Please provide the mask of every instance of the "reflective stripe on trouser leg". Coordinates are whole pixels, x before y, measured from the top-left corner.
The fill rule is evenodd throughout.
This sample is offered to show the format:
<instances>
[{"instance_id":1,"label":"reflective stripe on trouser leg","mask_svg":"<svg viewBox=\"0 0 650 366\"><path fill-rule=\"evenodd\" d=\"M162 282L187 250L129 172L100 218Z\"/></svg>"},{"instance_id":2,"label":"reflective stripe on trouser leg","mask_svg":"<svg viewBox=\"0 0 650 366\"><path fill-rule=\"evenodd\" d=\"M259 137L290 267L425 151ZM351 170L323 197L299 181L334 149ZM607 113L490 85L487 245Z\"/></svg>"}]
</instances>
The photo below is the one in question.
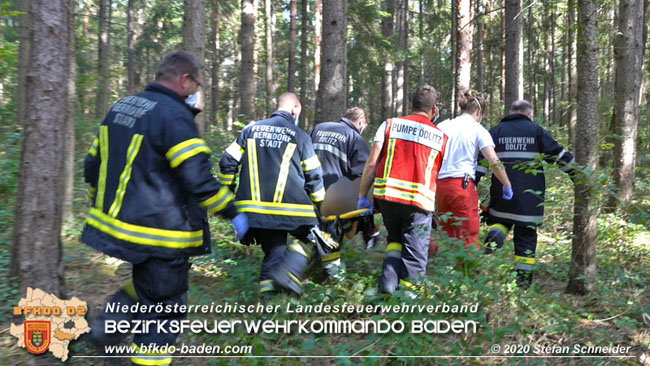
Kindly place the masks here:
<instances>
[{"instance_id":1,"label":"reflective stripe on trouser leg","mask_svg":"<svg viewBox=\"0 0 650 366\"><path fill-rule=\"evenodd\" d=\"M135 353L131 359L132 364L137 365L170 365L172 361L172 357L170 353L153 352L141 347L134 343L133 348L135 349Z\"/></svg>"},{"instance_id":2,"label":"reflective stripe on trouser leg","mask_svg":"<svg viewBox=\"0 0 650 366\"><path fill-rule=\"evenodd\" d=\"M537 244L537 236L536 227L521 226L515 225L513 239L515 250L515 265L518 275L518 282L526 288L531 283L534 270L536 246Z\"/></svg>"},{"instance_id":3,"label":"reflective stripe on trouser leg","mask_svg":"<svg viewBox=\"0 0 650 366\"><path fill-rule=\"evenodd\" d=\"M387 245L385 257L383 263L382 273L379 282L379 292L384 293L393 294L397 288L401 273L402 259L402 244L397 242L392 242Z\"/></svg>"},{"instance_id":4,"label":"reflective stripe on trouser leg","mask_svg":"<svg viewBox=\"0 0 650 366\"><path fill-rule=\"evenodd\" d=\"M264 280L259 282L260 292L265 293L263 292L268 292L276 290L275 289L275 288L272 280Z\"/></svg>"},{"instance_id":5,"label":"reflective stripe on trouser leg","mask_svg":"<svg viewBox=\"0 0 650 366\"><path fill-rule=\"evenodd\" d=\"M273 278L279 286L297 293L301 294L301 281L302 275L308 264L313 252L313 243L308 244L299 240L294 240L288 245L282 261L275 271L282 271L287 273L279 273L273 274Z\"/></svg>"},{"instance_id":6,"label":"reflective stripe on trouser leg","mask_svg":"<svg viewBox=\"0 0 650 366\"><path fill-rule=\"evenodd\" d=\"M492 253L492 250L503 246L505 239L509 231L509 227L503 224L499 223L495 223L488 227L488 232L485 239L484 245L486 254ZM496 243L496 248L491 245L491 243Z\"/></svg>"},{"instance_id":7,"label":"reflective stripe on trouser leg","mask_svg":"<svg viewBox=\"0 0 650 366\"><path fill-rule=\"evenodd\" d=\"M527 257L515 256L515 267L517 274L517 281L520 286L527 287L531 284L534 270L535 258Z\"/></svg>"}]
</instances>

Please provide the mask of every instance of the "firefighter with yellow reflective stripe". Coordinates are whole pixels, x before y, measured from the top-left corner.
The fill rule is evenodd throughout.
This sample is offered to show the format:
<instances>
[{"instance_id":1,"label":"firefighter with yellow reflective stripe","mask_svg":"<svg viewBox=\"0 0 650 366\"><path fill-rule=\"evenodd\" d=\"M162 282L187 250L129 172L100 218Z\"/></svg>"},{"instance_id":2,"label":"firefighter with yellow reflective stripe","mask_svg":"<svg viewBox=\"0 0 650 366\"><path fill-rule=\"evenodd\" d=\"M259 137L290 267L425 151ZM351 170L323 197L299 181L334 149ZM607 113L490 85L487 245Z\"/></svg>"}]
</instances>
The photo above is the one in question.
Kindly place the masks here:
<instances>
[{"instance_id":1,"label":"firefighter with yellow reflective stripe","mask_svg":"<svg viewBox=\"0 0 650 366\"><path fill-rule=\"evenodd\" d=\"M399 284L410 289L422 282L426 270L432 218L432 213L435 208L435 198L438 173L444 159L447 136L433 124L439 114L438 103L440 94L434 87L426 85L418 89L412 99L413 114L405 117L393 118L383 122L376 134L370 156L364 170L359 195L358 208L373 208L366 198L374 179L374 195L375 203L381 212L388 234L388 243L379 285L379 292L393 294Z\"/></svg>"},{"instance_id":2,"label":"firefighter with yellow reflective stripe","mask_svg":"<svg viewBox=\"0 0 650 366\"><path fill-rule=\"evenodd\" d=\"M543 223L545 179L542 161L559 164L561 170L573 177L575 160L572 154L564 149L546 130L532 121L533 115L532 105L528 101L520 100L513 103L509 115L503 118L501 122L489 131L495 143L495 150L499 158L503 163L514 188L514 197L511 201L502 199L500 193L502 189L501 183L493 177L491 183L491 199L487 213L488 233L485 240L486 253L491 253L494 247L501 247L509 231L514 227L515 264L518 275L518 283L525 288L532 283L537 241L537 227ZM480 164L477 168L477 178L486 173L486 169Z\"/></svg>"},{"instance_id":3,"label":"firefighter with yellow reflective stripe","mask_svg":"<svg viewBox=\"0 0 650 366\"><path fill-rule=\"evenodd\" d=\"M130 305L138 302L143 305L186 305L190 264L188 257L209 254L211 250L210 236L207 213L217 213L231 219L239 236L243 236L247 229L247 215L238 213L233 201L234 196L228 187L220 185L211 172L210 149L200 137L194 121L194 115L199 112L185 103L185 97L197 91L201 81L200 65L192 54L184 51L173 51L166 55L158 67L156 81L148 86L144 92L121 99L114 105L105 118L85 160L84 174L86 182L90 184L93 206L90 210L82 236L82 241L95 249L133 264L132 280L114 295L110 302ZM97 344L110 344L119 342L121 337L104 333L104 320L157 320L162 321L185 318L186 313L108 313L102 312L91 326L90 340ZM157 325L148 332L134 335L134 344L174 345L177 335L166 331L158 332ZM132 357L132 363L139 365L167 365L171 363L171 355L149 355L145 352Z\"/></svg>"},{"instance_id":4,"label":"firefighter with yellow reflective stripe","mask_svg":"<svg viewBox=\"0 0 650 366\"><path fill-rule=\"evenodd\" d=\"M260 290L265 296L281 289L298 294L302 293L301 278L314 249L314 231L318 222L315 204L319 205L324 197L324 191L321 166L308 135L297 126L302 106L294 93L283 93L279 99L278 110L268 118L247 125L232 144L227 148L220 162L220 181L231 186L235 191L235 178L239 173L239 185L236 191L235 205L242 212L248 214L250 229L242 244L261 244L265 256L261 267ZM297 239L287 245L288 233Z\"/></svg>"}]
</instances>

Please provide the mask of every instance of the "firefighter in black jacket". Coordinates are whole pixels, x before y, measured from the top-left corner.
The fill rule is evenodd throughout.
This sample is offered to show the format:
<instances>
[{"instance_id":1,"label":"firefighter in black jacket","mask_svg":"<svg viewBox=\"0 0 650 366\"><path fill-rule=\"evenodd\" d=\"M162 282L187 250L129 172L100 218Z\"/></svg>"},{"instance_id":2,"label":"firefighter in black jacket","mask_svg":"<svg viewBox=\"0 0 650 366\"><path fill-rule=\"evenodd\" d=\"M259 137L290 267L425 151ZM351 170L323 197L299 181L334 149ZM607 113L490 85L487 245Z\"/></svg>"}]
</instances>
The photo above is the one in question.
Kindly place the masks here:
<instances>
[{"instance_id":1,"label":"firefighter in black jacket","mask_svg":"<svg viewBox=\"0 0 650 366\"><path fill-rule=\"evenodd\" d=\"M532 281L537 241L537 227L543 222L545 182L541 161L558 164L561 170L573 176L574 157L567 151L543 128L532 121L533 111L531 104L523 99L513 103L509 115L503 118L499 124L491 129L490 133L496 145L495 149L500 160L505 164L507 173L514 189L514 196L512 200L505 200L501 198L502 183L492 177L490 193L491 199L487 213L488 233L485 240L486 253L491 253L494 247L501 248L508 233L514 225L515 266L518 274L518 283L524 288L529 286ZM485 165L479 165L476 173L483 176L486 172Z\"/></svg>"},{"instance_id":2,"label":"firefighter in black jacket","mask_svg":"<svg viewBox=\"0 0 650 366\"><path fill-rule=\"evenodd\" d=\"M340 178L345 177L352 181L361 177L370 151L367 143L361 134L368 124L365 112L360 107L354 107L347 110L339 122L325 122L318 124L310 134L314 149L322 165L324 185L326 190ZM363 232L364 239L367 249L371 249L374 245L375 239L379 236L379 231L376 227L372 216L364 216L357 220L360 226L359 230ZM335 251L327 258L322 258L323 262L330 273L332 269L340 266L340 251ZM352 230L352 222L346 222L344 226ZM323 225L332 226L330 222Z\"/></svg>"},{"instance_id":3,"label":"firefighter in black jacket","mask_svg":"<svg viewBox=\"0 0 650 366\"><path fill-rule=\"evenodd\" d=\"M239 184L236 195L235 204L239 211L248 213L250 230L242 242L246 244L260 243L265 254L260 275L260 290L265 296L281 288L301 295L301 277L312 254L314 239L311 232L318 222L314 204L319 204L324 198L324 191L321 166L306 132L297 127L301 104L294 93L285 93L280 96L278 110L268 119L255 122L245 127L237 138L226 150L220 162L220 181L234 188L235 180L240 164ZM288 233L298 239L286 245Z\"/></svg>"},{"instance_id":4,"label":"firefighter in black jacket","mask_svg":"<svg viewBox=\"0 0 650 366\"><path fill-rule=\"evenodd\" d=\"M158 67L156 81L139 94L124 98L114 105L102 123L85 162L84 175L90 189L93 206L90 210L82 236L82 242L104 253L133 263L132 281L115 294L110 301L124 305L132 304L173 306L187 304L189 257L211 253L211 245L207 213L218 213L232 220L241 237L247 229L246 215L237 213L230 190L218 183L211 173L210 149L200 137L194 122L194 116L198 111L185 104L185 97L196 92L201 82L200 65L192 54L184 51L173 51L166 55ZM179 320L185 317L185 312L150 311L145 313L103 312L92 326L90 340L97 344L119 343L121 337L104 333L104 320L154 320L158 321ZM157 326L151 326L149 331L135 335L134 344L173 345L177 335L167 329L159 334ZM132 359L134 365L169 365L172 359L171 354L155 354L138 349Z\"/></svg>"}]
</instances>

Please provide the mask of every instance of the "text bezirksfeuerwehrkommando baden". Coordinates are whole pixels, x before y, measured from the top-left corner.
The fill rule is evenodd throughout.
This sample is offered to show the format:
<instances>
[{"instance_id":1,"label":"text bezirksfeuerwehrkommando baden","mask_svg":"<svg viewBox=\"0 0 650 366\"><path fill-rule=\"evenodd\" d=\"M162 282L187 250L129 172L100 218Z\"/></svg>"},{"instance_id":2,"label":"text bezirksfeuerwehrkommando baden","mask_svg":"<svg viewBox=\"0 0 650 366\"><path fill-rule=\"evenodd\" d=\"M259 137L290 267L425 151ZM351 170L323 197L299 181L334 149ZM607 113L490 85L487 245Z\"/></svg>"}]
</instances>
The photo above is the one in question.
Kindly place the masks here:
<instances>
[{"instance_id":1,"label":"text bezirksfeuerwehrkommando baden","mask_svg":"<svg viewBox=\"0 0 650 366\"><path fill-rule=\"evenodd\" d=\"M479 323L473 320L445 319L431 319L427 317L411 320L406 322L400 319L378 319L374 317L370 319L297 319L282 320L278 319L251 319L195 320L182 319L166 320L105 320L105 333L135 334L152 332L163 333L213 333L230 334L242 331L249 333L283 334L294 333L364 334L373 333L402 333L406 331L413 333L474 333L478 331ZM396 304L392 305L330 304L320 303L312 305L287 304L283 305L244 304L232 303L197 305L147 305L141 304L125 305L118 303L106 304L106 312L119 313L168 313L261 314L276 313L283 310L286 314L353 314L357 313L378 314L413 313L425 315L436 313L448 314L477 313L479 303L468 305L450 305L445 303L425 305Z\"/></svg>"}]
</instances>

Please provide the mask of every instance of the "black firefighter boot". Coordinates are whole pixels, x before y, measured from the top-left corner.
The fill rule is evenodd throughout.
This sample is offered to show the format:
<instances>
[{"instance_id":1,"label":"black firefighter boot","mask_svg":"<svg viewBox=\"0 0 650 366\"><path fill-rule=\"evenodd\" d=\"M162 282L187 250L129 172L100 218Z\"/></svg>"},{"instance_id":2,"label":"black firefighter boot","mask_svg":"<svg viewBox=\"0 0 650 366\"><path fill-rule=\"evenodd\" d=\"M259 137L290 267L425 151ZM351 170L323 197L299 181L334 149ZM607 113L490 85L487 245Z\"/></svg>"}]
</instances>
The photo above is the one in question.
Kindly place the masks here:
<instances>
[{"instance_id":1,"label":"black firefighter boot","mask_svg":"<svg viewBox=\"0 0 650 366\"><path fill-rule=\"evenodd\" d=\"M91 320L90 325L91 330L87 336L88 341L103 351L104 346L109 345L114 345L118 344L126 338L127 334L117 333L105 333L105 322L108 320L113 320L117 322L124 320L132 321L133 315L130 311L122 312L121 309L125 304L129 308L137 302L137 296L132 282L130 282L117 292L113 296L103 307L100 313ZM112 306L116 307L111 311L107 312L107 309Z\"/></svg>"},{"instance_id":2,"label":"black firefighter boot","mask_svg":"<svg viewBox=\"0 0 650 366\"><path fill-rule=\"evenodd\" d=\"M288 245L282 261L269 275L273 281L274 288L283 290L301 296L302 290L301 277L307 266L313 252L308 248L306 244L298 240L295 240Z\"/></svg>"}]
</instances>

